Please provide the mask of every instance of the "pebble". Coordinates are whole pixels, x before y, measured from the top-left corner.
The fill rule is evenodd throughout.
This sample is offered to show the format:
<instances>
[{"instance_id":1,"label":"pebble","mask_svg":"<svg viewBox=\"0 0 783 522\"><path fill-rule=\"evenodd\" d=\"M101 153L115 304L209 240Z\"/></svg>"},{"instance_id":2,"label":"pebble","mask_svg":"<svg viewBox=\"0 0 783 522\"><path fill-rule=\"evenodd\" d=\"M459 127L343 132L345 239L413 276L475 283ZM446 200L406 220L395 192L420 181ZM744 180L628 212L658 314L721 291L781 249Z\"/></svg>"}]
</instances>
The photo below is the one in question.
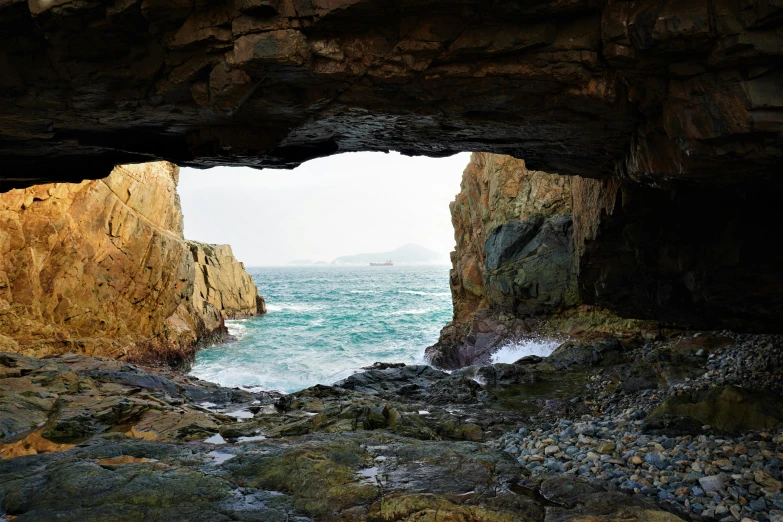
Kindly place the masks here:
<instances>
[{"instance_id":1,"label":"pebble","mask_svg":"<svg viewBox=\"0 0 783 522\"><path fill-rule=\"evenodd\" d=\"M724 487L724 483L720 476L707 476L699 479L699 483L704 491L707 493L716 492L722 490Z\"/></svg>"},{"instance_id":2,"label":"pebble","mask_svg":"<svg viewBox=\"0 0 783 522\"><path fill-rule=\"evenodd\" d=\"M729 436L712 433L710 426L704 426L705 434L672 436L646 434L642 432L643 418L669 395L713 386L721 379L724 384L759 385L783 392L783 376L765 373L767 368L783 368L783 355L778 342L764 344L749 336L731 335L743 344L744 351L733 347L711 351L704 376L661 390L644 390L638 393L613 395L606 391L610 379L599 376L591 381L589 392L580 398L580 404L598 404L601 410L590 415L579 415L566 419L551 419L505 434L494 444L517 456L517 460L535 476L559 473L607 482L627 493L648 495L687 518L739 522L783 522L783 429Z\"/></svg>"}]
</instances>

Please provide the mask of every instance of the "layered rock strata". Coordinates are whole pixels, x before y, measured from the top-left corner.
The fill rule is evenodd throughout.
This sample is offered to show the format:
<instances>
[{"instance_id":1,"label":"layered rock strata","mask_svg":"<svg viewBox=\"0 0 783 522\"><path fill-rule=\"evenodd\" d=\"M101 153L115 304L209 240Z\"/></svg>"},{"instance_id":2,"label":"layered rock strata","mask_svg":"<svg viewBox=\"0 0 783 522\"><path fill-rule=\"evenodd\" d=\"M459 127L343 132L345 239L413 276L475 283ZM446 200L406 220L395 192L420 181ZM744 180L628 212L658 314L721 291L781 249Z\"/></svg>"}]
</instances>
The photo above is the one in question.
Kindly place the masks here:
<instances>
[{"instance_id":1,"label":"layered rock strata","mask_svg":"<svg viewBox=\"0 0 783 522\"><path fill-rule=\"evenodd\" d=\"M258 295L257 287L250 276L245 270L244 265L235 258L230 245L215 245L192 241L187 241L195 263L195 285L193 295L193 302L196 309L203 309L211 306L219 310L223 318L235 319L266 313L265 299Z\"/></svg>"},{"instance_id":2,"label":"layered rock strata","mask_svg":"<svg viewBox=\"0 0 783 522\"><path fill-rule=\"evenodd\" d=\"M196 344L223 339L225 317L256 315L260 301L252 279L232 256L230 247L187 242L183 237L183 219L176 190L178 168L166 162L119 166L105 179L74 184L47 184L0 194L0 342L6 349L39 356L70 352L130 358L163 354L168 362L188 361Z\"/></svg>"},{"instance_id":3,"label":"layered rock strata","mask_svg":"<svg viewBox=\"0 0 783 522\"><path fill-rule=\"evenodd\" d=\"M195 3L137 0L98 2L5 0L0 5L0 191L36 183L105 177L114 165L162 158L190 166L237 165L290 168L314 157L366 149L438 156L466 150L502 153L525 159L532 169L582 177L586 182L574 193L576 224L580 299L623 316L676 322L697 327L779 331L783 323L781 254L774 252L783 235L775 223L783 131L781 5L764 0L695 2L542 0L531 4L508 1L256 0L200 0Z\"/></svg>"},{"instance_id":4,"label":"layered rock strata","mask_svg":"<svg viewBox=\"0 0 783 522\"><path fill-rule=\"evenodd\" d=\"M148 0L81 2L66 0L7 0L0 4L0 152L5 189L32 183L106 177L113 165L160 159L191 166L236 165L291 168L311 158L348 151L393 149L436 156L467 150L479 150L524 157L533 169L602 178L617 172L639 180L698 179L706 182L743 181L776 176L781 155L781 26L783 7L765 0L691 2L542 0L530 4L510 1L264 0L200 0L196 2Z\"/></svg>"}]
</instances>

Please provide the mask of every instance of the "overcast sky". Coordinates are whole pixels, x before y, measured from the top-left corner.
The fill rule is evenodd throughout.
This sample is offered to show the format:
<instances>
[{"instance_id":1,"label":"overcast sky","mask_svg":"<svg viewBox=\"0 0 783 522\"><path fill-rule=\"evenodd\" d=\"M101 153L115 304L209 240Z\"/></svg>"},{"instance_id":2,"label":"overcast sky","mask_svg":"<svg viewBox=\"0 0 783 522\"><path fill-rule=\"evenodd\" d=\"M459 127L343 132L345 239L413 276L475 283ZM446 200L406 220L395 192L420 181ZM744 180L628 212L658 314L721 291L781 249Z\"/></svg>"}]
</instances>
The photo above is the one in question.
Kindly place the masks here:
<instances>
[{"instance_id":1,"label":"overcast sky","mask_svg":"<svg viewBox=\"0 0 783 522\"><path fill-rule=\"evenodd\" d=\"M332 261L336 257L366 252L380 252L392 250L407 243L415 243L445 254L453 250L454 238L448 206L459 190L461 175L469 160L469 154L465 153L442 159L365 152L344 154L310 161L292 171L221 167L203 171L185 168L181 170L179 188L184 215L186 238L208 242L231 244L236 257L247 266L284 265L294 260Z\"/></svg>"}]
</instances>

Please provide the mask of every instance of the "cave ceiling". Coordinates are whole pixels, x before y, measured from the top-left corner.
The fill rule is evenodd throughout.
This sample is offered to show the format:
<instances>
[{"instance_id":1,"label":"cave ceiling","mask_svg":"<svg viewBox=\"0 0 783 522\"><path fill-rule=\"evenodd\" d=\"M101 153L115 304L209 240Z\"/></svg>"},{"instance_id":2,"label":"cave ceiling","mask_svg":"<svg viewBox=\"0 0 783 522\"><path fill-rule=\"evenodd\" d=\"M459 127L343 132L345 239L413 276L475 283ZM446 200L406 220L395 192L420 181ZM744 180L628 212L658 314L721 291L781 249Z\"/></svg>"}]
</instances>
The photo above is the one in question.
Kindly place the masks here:
<instances>
[{"instance_id":1,"label":"cave ceiling","mask_svg":"<svg viewBox=\"0 0 783 522\"><path fill-rule=\"evenodd\" d=\"M115 164L167 159L180 165L206 168L219 165L292 168L312 158L343 152L396 150L413 155L443 156L462 151L485 151L523 157L531 168L589 177L620 176L654 185L677 179L719 184L777 177L783 154L783 3L779 0L637 0L428 1L424 0L0 0L0 191L40 182L104 178Z\"/></svg>"}]
</instances>

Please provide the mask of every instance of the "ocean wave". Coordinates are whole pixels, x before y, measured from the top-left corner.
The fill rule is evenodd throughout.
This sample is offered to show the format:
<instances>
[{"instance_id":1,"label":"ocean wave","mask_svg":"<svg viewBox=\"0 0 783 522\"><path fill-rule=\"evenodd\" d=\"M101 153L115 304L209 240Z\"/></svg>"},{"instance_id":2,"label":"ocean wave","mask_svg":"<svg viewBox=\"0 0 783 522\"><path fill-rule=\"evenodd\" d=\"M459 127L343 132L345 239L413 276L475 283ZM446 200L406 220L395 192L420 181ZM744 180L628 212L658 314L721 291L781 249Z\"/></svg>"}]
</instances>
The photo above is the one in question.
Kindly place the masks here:
<instances>
[{"instance_id":1,"label":"ocean wave","mask_svg":"<svg viewBox=\"0 0 783 522\"><path fill-rule=\"evenodd\" d=\"M534 355L542 357L547 357L563 342L562 340L547 338L530 338L517 341L511 342L503 346L496 352L492 356L491 361L493 364L500 363L510 364L522 358L530 355Z\"/></svg>"},{"instance_id":2,"label":"ocean wave","mask_svg":"<svg viewBox=\"0 0 783 522\"><path fill-rule=\"evenodd\" d=\"M243 319L241 320L226 320L225 325L230 335L238 339L242 339L244 337L248 334L248 328L246 324L247 320Z\"/></svg>"},{"instance_id":3,"label":"ocean wave","mask_svg":"<svg viewBox=\"0 0 783 522\"><path fill-rule=\"evenodd\" d=\"M388 313L387 315L391 316L406 315L420 315L429 313L433 312L437 310L436 308L422 308L418 309L413 309L399 310Z\"/></svg>"},{"instance_id":4,"label":"ocean wave","mask_svg":"<svg viewBox=\"0 0 783 522\"><path fill-rule=\"evenodd\" d=\"M301 312L314 312L323 309L323 306L317 305L300 304L292 303L283 303L281 304L267 304L266 306L267 312L278 312L282 311Z\"/></svg>"},{"instance_id":5,"label":"ocean wave","mask_svg":"<svg viewBox=\"0 0 783 522\"><path fill-rule=\"evenodd\" d=\"M405 294L415 295L428 296L449 296L452 294L449 292L429 292L410 290L398 290L398 293Z\"/></svg>"},{"instance_id":6,"label":"ocean wave","mask_svg":"<svg viewBox=\"0 0 783 522\"><path fill-rule=\"evenodd\" d=\"M378 292L375 290L351 290L347 293L352 294L374 294Z\"/></svg>"}]
</instances>

